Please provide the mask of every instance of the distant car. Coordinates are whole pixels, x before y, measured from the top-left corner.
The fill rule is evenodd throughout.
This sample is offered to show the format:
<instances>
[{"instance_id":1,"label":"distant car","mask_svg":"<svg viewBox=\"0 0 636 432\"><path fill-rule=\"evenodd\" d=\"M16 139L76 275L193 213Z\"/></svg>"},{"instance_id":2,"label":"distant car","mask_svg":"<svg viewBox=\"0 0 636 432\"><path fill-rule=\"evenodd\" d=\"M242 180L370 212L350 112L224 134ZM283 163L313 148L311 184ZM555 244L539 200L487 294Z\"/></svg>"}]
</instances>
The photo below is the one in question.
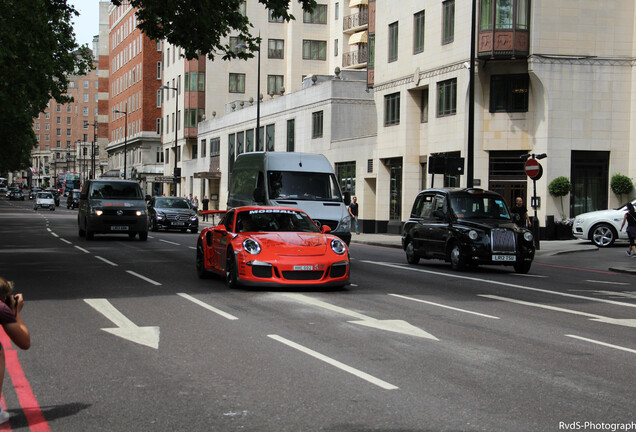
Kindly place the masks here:
<instances>
[{"instance_id":1,"label":"distant car","mask_svg":"<svg viewBox=\"0 0 636 432\"><path fill-rule=\"evenodd\" d=\"M5 194L5 196L6 196L8 192L8 188L5 186L0 186L0 195Z\"/></svg>"},{"instance_id":2,"label":"distant car","mask_svg":"<svg viewBox=\"0 0 636 432\"><path fill-rule=\"evenodd\" d=\"M402 244L408 264L417 264L421 258L429 259L434 258L450 262L453 269L460 270L482 264L495 265L512 265L517 273L527 273L531 266L535 251L533 234L527 229L516 225L512 220L503 198L497 193L477 188L453 188L451 189L428 189L419 193L414 203L410 216L403 229Z\"/></svg>"},{"instance_id":3,"label":"distant car","mask_svg":"<svg viewBox=\"0 0 636 432\"><path fill-rule=\"evenodd\" d=\"M58 206L60 205L60 196L56 188L46 188L45 191L50 192L53 196L55 201L55 205Z\"/></svg>"},{"instance_id":4,"label":"distant car","mask_svg":"<svg viewBox=\"0 0 636 432\"><path fill-rule=\"evenodd\" d=\"M67 209L74 209L79 207L79 203L80 191L79 189L73 189L69 194L67 198Z\"/></svg>"},{"instance_id":5,"label":"distant car","mask_svg":"<svg viewBox=\"0 0 636 432\"><path fill-rule=\"evenodd\" d=\"M37 192L41 191L42 189L36 187L31 190L29 194L29 199L35 199Z\"/></svg>"},{"instance_id":6,"label":"distant car","mask_svg":"<svg viewBox=\"0 0 636 432\"><path fill-rule=\"evenodd\" d=\"M56 210L55 209L55 201L53 195L49 192L41 191L36 194L34 205L34 210L37 210L39 208L47 208L52 211Z\"/></svg>"},{"instance_id":7,"label":"distant car","mask_svg":"<svg viewBox=\"0 0 636 432\"><path fill-rule=\"evenodd\" d=\"M24 195L21 190L17 189L14 189L10 191L9 196L8 195L9 200L20 200L24 201Z\"/></svg>"},{"instance_id":8,"label":"distant car","mask_svg":"<svg viewBox=\"0 0 636 432\"><path fill-rule=\"evenodd\" d=\"M193 233L198 233L198 218L195 210L186 198L174 197L152 197L148 204L148 210L149 228L152 232L161 229L177 229L183 232L189 230Z\"/></svg>"},{"instance_id":9,"label":"distant car","mask_svg":"<svg viewBox=\"0 0 636 432\"><path fill-rule=\"evenodd\" d=\"M579 215L575 217L572 227L572 233L575 238L589 240L598 247L609 247L618 239L629 239L625 230L621 231L620 228L627 210L626 205L616 209L602 210L585 213ZM636 205L636 199L631 203Z\"/></svg>"},{"instance_id":10,"label":"distant car","mask_svg":"<svg viewBox=\"0 0 636 432\"><path fill-rule=\"evenodd\" d=\"M224 276L229 287L240 285L271 286L300 285L342 286L348 283L350 266L348 248L344 241L331 234L328 226L318 227L306 213L296 208L282 207L249 206L235 208L227 212L217 226L203 229L198 237L196 257L196 267L199 278L206 278L211 272Z\"/></svg>"}]
</instances>

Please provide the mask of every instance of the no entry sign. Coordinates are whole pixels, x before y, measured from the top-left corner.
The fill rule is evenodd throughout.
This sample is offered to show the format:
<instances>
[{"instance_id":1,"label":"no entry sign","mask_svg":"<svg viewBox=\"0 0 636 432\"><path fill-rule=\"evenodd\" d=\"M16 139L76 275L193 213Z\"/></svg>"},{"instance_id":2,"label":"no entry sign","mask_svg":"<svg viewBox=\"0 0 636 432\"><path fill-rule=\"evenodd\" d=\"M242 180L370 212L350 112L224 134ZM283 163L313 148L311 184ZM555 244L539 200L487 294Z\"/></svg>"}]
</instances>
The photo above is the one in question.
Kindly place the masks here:
<instances>
[{"instance_id":1,"label":"no entry sign","mask_svg":"<svg viewBox=\"0 0 636 432\"><path fill-rule=\"evenodd\" d=\"M526 173L530 178L534 180L538 180L542 175L542 171L541 166L537 160L532 157L525 162L524 169Z\"/></svg>"}]
</instances>

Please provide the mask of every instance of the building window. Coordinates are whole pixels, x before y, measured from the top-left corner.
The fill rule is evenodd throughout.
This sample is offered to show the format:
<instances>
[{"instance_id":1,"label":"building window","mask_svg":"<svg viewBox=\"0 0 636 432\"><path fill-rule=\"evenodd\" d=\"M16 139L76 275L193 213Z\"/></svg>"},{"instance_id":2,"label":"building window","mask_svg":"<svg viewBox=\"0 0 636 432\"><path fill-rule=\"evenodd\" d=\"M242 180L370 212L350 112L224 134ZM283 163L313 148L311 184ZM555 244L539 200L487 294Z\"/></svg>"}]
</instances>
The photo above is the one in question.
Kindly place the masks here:
<instances>
[{"instance_id":1,"label":"building window","mask_svg":"<svg viewBox=\"0 0 636 432\"><path fill-rule=\"evenodd\" d=\"M206 139L202 139L201 142L201 157L205 157L206 155L207 146L206 145Z\"/></svg>"},{"instance_id":2,"label":"building window","mask_svg":"<svg viewBox=\"0 0 636 432\"><path fill-rule=\"evenodd\" d=\"M191 155L191 159L197 159L198 157L198 144L193 144L192 147Z\"/></svg>"},{"instance_id":3,"label":"building window","mask_svg":"<svg viewBox=\"0 0 636 432\"><path fill-rule=\"evenodd\" d=\"M388 46L389 48L388 57L388 61L391 62L398 60L398 22L395 22L389 25L389 42Z\"/></svg>"},{"instance_id":4,"label":"building window","mask_svg":"<svg viewBox=\"0 0 636 432\"><path fill-rule=\"evenodd\" d=\"M303 60L326 60L326 52L327 42L325 41L307 40L303 40Z\"/></svg>"},{"instance_id":5,"label":"building window","mask_svg":"<svg viewBox=\"0 0 636 432\"><path fill-rule=\"evenodd\" d=\"M337 57L338 55L338 49L339 47L338 43L338 39L334 39L334 56Z\"/></svg>"},{"instance_id":6,"label":"building window","mask_svg":"<svg viewBox=\"0 0 636 432\"><path fill-rule=\"evenodd\" d=\"M455 5L455 0L447 0L443 2L443 27L442 44L448 44L454 42L454 27Z\"/></svg>"},{"instance_id":7,"label":"building window","mask_svg":"<svg viewBox=\"0 0 636 432\"><path fill-rule=\"evenodd\" d=\"M334 19L337 20L339 19L339 2L336 2L335 4L335 8Z\"/></svg>"},{"instance_id":8,"label":"building window","mask_svg":"<svg viewBox=\"0 0 636 432\"><path fill-rule=\"evenodd\" d=\"M456 78L444 81L438 83L438 98L437 103L438 107L437 112L438 117L450 115L454 115L456 112L457 82Z\"/></svg>"},{"instance_id":9,"label":"building window","mask_svg":"<svg viewBox=\"0 0 636 432\"><path fill-rule=\"evenodd\" d=\"M277 59L284 59L284 40L280 39L268 39L268 58Z\"/></svg>"},{"instance_id":10,"label":"building window","mask_svg":"<svg viewBox=\"0 0 636 432\"><path fill-rule=\"evenodd\" d=\"M421 91L420 110L420 122L423 123L427 123L428 121L429 94L429 90L430 89L426 88Z\"/></svg>"},{"instance_id":11,"label":"building window","mask_svg":"<svg viewBox=\"0 0 636 432\"><path fill-rule=\"evenodd\" d=\"M205 91L205 72L185 72L184 84L185 86L184 91Z\"/></svg>"},{"instance_id":12,"label":"building window","mask_svg":"<svg viewBox=\"0 0 636 432\"><path fill-rule=\"evenodd\" d=\"M319 138L323 137L323 111L319 111L312 113L312 139Z\"/></svg>"},{"instance_id":13,"label":"building window","mask_svg":"<svg viewBox=\"0 0 636 432\"><path fill-rule=\"evenodd\" d=\"M230 50L233 52L238 53L245 52L246 48L244 47L239 47L241 48L236 47L240 44L243 44L244 42L241 38L234 36L230 36L229 40Z\"/></svg>"},{"instance_id":14,"label":"building window","mask_svg":"<svg viewBox=\"0 0 636 432\"><path fill-rule=\"evenodd\" d=\"M350 162L345 162L335 163L335 167L336 175L343 193L349 192L352 197L356 194L356 164L355 160Z\"/></svg>"},{"instance_id":15,"label":"building window","mask_svg":"<svg viewBox=\"0 0 636 432\"><path fill-rule=\"evenodd\" d=\"M244 132L238 132L236 135L236 154L238 155L244 153Z\"/></svg>"},{"instance_id":16,"label":"building window","mask_svg":"<svg viewBox=\"0 0 636 432\"><path fill-rule=\"evenodd\" d=\"M275 143L275 126L276 125L272 124L266 126L266 134L265 138L266 142L265 143L267 151L274 151Z\"/></svg>"},{"instance_id":17,"label":"building window","mask_svg":"<svg viewBox=\"0 0 636 432\"><path fill-rule=\"evenodd\" d=\"M162 120L161 118L157 118L156 121L156 133L160 135L162 134Z\"/></svg>"},{"instance_id":18,"label":"building window","mask_svg":"<svg viewBox=\"0 0 636 432\"><path fill-rule=\"evenodd\" d=\"M283 17L282 16L278 17L274 17L273 12L272 10L269 10L268 18L268 22L275 23L283 23L284 21Z\"/></svg>"},{"instance_id":19,"label":"building window","mask_svg":"<svg viewBox=\"0 0 636 432\"><path fill-rule=\"evenodd\" d=\"M86 103L90 102L89 101L89 94L85 93L83 95L83 101Z\"/></svg>"},{"instance_id":20,"label":"building window","mask_svg":"<svg viewBox=\"0 0 636 432\"><path fill-rule=\"evenodd\" d=\"M210 139L210 156L218 156L220 153L220 138L212 138L214 139Z\"/></svg>"},{"instance_id":21,"label":"building window","mask_svg":"<svg viewBox=\"0 0 636 432\"><path fill-rule=\"evenodd\" d=\"M287 120L287 140L286 151L289 152L294 152L295 144L295 120L293 119L289 119L291 120Z\"/></svg>"},{"instance_id":22,"label":"building window","mask_svg":"<svg viewBox=\"0 0 636 432\"><path fill-rule=\"evenodd\" d=\"M528 112L529 78L528 74L518 74L516 75L495 75L491 76L490 96L490 113L501 112Z\"/></svg>"},{"instance_id":23,"label":"building window","mask_svg":"<svg viewBox=\"0 0 636 432\"><path fill-rule=\"evenodd\" d=\"M396 93L390 94L384 97L385 102L384 112L384 125L387 126L396 125L400 123L400 92Z\"/></svg>"},{"instance_id":24,"label":"building window","mask_svg":"<svg viewBox=\"0 0 636 432\"><path fill-rule=\"evenodd\" d=\"M159 108L161 108L162 104L162 90L157 90L156 97L156 106Z\"/></svg>"},{"instance_id":25,"label":"building window","mask_svg":"<svg viewBox=\"0 0 636 432\"><path fill-rule=\"evenodd\" d=\"M303 22L313 24L327 24L327 5L318 4L312 12L305 11L303 15Z\"/></svg>"},{"instance_id":26,"label":"building window","mask_svg":"<svg viewBox=\"0 0 636 432\"><path fill-rule=\"evenodd\" d=\"M245 74L235 73L229 73L229 93L245 93Z\"/></svg>"},{"instance_id":27,"label":"building window","mask_svg":"<svg viewBox=\"0 0 636 432\"><path fill-rule=\"evenodd\" d=\"M61 124L61 117L56 117L56 124Z\"/></svg>"},{"instance_id":28,"label":"building window","mask_svg":"<svg viewBox=\"0 0 636 432\"><path fill-rule=\"evenodd\" d=\"M284 76L280 75L268 75L268 79L267 90L268 94L272 95L275 94L282 94L283 90L284 80Z\"/></svg>"},{"instance_id":29,"label":"building window","mask_svg":"<svg viewBox=\"0 0 636 432\"><path fill-rule=\"evenodd\" d=\"M425 11L420 11L414 15L414 43L413 50L414 54L420 53L424 51L425 31Z\"/></svg>"},{"instance_id":30,"label":"building window","mask_svg":"<svg viewBox=\"0 0 636 432\"><path fill-rule=\"evenodd\" d=\"M83 83L83 87L84 89L88 89L89 87L89 82L88 80L84 80Z\"/></svg>"},{"instance_id":31,"label":"building window","mask_svg":"<svg viewBox=\"0 0 636 432\"><path fill-rule=\"evenodd\" d=\"M157 63L157 79L161 80L162 78L162 63L163 62L159 61Z\"/></svg>"},{"instance_id":32,"label":"building window","mask_svg":"<svg viewBox=\"0 0 636 432\"><path fill-rule=\"evenodd\" d=\"M246 145L246 152L250 152L254 151L254 129L250 129L245 131Z\"/></svg>"}]
</instances>

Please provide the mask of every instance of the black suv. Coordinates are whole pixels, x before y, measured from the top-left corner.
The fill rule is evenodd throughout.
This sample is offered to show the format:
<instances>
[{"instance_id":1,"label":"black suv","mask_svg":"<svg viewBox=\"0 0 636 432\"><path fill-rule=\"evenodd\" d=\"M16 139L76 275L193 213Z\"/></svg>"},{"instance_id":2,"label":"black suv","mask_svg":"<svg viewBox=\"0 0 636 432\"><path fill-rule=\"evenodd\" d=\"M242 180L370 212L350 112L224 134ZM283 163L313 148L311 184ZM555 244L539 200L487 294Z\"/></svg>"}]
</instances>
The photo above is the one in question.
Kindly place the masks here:
<instances>
[{"instance_id":1,"label":"black suv","mask_svg":"<svg viewBox=\"0 0 636 432\"><path fill-rule=\"evenodd\" d=\"M436 258L450 262L453 269L458 270L483 264L496 265L512 265L517 273L527 273L531 266L535 251L533 234L528 229L520 227L513 223L508 209L502 197L497 193L476 188L454 188L450 189L427 189L419 193L413 206L410 217L403 229L402 244L407 260L411 264L417 264L421 258Z\"/></svg>"},{"instance_id":2,"label":"black suv","mask_svg":"<svg viewBox=\"0 0 636 432\"><path fill-rule=\"evenodd\" d=\"M189 229L192 233L198 233L198 218L196 212L186 198L174 197L152 197L148 204L148 209L149 229L156 232L160 229L178 229L184 232Z\"/></svg>"}]
</instances>

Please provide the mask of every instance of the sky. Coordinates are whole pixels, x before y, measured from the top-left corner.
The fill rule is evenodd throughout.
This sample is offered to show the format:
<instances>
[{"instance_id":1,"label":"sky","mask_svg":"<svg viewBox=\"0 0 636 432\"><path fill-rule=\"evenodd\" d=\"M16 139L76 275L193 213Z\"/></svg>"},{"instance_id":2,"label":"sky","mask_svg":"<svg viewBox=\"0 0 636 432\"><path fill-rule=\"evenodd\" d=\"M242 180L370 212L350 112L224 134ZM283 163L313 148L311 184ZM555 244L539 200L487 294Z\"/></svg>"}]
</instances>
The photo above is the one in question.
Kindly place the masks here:
<instances>
[{"instance_id":1,"label":"sky","mask_svg":"<svg viewBox=\"0 0 636 432\"><path fill-rule=\"evenodd\" d=\"M80 15L74 19L73 24L77 42L80 45L88 44L88 47L92 49L93 47L92 43L93 37L99 33L99 0L67 0L68 4L73 5Z\"/></svg>"}]
</instances>

